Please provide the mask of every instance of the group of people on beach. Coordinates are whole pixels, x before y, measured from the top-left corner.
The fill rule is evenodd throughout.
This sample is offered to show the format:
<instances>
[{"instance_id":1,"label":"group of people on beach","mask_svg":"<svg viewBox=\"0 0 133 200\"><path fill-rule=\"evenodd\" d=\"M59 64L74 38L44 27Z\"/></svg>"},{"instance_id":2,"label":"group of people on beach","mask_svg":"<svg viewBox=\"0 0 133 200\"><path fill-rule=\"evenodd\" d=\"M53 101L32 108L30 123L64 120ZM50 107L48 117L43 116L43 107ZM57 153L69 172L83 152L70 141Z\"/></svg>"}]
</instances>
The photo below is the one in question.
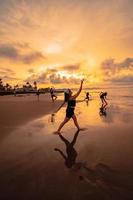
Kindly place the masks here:
<instances>
[{"instance_id":1,"label":"group of people on beach","mask_svg":"<svg viewBox=\"0 0 133 200\"><path fill-rule=\"evenodd\" d=\"M64 100L63 102L57 110L56 113L67 103L67 105L66 114L64 119L59 126L56 132L54 133L59 134L60 134L60 132L64 125L72 118L74 123L78 130L78 131L83 130L85 129L83 128L81 128L78 123L77 118L74 112L75 110L76 104L76 100L78 96L79 96L81 92L83 87L84 80L85 79L81 80L80 86L78 91L76 92L78 93L73 94L71 90L69 89L66 90L64 94ZM100 97L102 104L102 105L100 109L101 109L101 113L104 110L107 105L106 96L107 98L107 92L102 92L100 93ZM56 96L54 93L52 89L50 92L51 93L51 97L53 101L58 98ZM90 97L89 91L88 93L87 91L85 99L83 99L89 101Z\"/></svg>"},{"instance_id":2,"label":"group of people on beach","mask_svg":"<svg viewBox=\"0 0 133 200\"><path fill-rule=\"evenodd\" d=\"M54 102L57 98L57 97L54 91L54 88L51 87L49 91L51 96L52 102ZM39 90L39 88L36 93L36 94L39 102L39 95L41 94Z\"/></svg>"}]
</instances>

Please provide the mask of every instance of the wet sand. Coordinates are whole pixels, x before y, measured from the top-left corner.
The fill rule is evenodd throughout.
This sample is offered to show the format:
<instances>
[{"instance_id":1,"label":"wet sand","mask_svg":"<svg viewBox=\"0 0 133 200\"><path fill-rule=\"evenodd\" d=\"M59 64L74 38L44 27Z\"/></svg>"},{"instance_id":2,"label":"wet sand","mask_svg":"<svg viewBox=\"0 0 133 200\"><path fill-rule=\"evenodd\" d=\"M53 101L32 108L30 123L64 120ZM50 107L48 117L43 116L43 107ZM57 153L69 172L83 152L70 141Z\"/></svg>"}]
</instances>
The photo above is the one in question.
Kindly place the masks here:
<instances>
[{"instance_id":1,"label":"wet sand","mask_svg":"<svg viewBox=\"0 0 133 200\"><path fill-rule=\"evenodd\" d=\"M54 117L49 114L33 120L18 127L4 138L0 143L0 199L5 200L11 199L28 200L50 200L55 199L62 200L83 200L89 199L92 200L129 200L133 199L133 193L132 189L133 181L133 174L132 170L133 166L133 162L132 157L133 147L132 143L133 139L133 126L132 122L133 118L132 107L131 101L129 102L121 100L110 101L105 113L100 113L100 103L98 99L95 99L87 103L85 102L81 102L77 103L76 114L81 126L88 128L84 131L76 132L76 129L73 124L72 120L62 129L62 136L53 134L64 116L65 108L64 108L56 115Z\"/></svg>"},{"instance_id":2,"label":"wet sand","mask_svg":"<svg viewBox=\"0 0 133 200\"><path fill-rule=\"evenodd\" d=\"M0 130L1 128L0 134L0 138L4 137L4 136L12 131L17 127L28 122L28 121L32 121L32 120L42 116L46 114L51 113L59 106L61 102L59 100L54 103L55 104L51 103L50 95L48 94L44 94L40 95L39 100L39 102L36 95L35 94L32 94L28 95L19 95L15 97L11 95L12 96L1 96L0 99Z\"/></svg>"}]
</instances>

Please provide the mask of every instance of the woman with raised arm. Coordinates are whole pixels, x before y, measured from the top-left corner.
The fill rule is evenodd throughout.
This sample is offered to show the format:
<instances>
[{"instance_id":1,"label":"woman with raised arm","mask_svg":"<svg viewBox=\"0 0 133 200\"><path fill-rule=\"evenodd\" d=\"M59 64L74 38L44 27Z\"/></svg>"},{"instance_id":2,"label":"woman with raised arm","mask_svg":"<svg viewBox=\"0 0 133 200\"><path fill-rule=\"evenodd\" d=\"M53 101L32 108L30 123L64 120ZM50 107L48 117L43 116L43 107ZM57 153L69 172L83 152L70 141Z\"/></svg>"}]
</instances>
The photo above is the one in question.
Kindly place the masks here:
<instances>
[{"instance_id":1,"label":"woman with raised arm","mask_svg":"<svg viewBox=\"0 0 133 200\"><path fill-rule=\"evenodd\" d=\"M60 125L58 129L55 133L59 134L64 125L72 118L74 122L74 123L78 130L82 130L79 125L75 114L74 112L76 105L76 99L79 95L81 93L82 89L83 81L85 80L81 80L80 88L79 88L78 92L74 95L72 95L72 91L69 89L68 88L68 92L63 103L59 108L57 111L59 111L63 105L67 102L67 106L65 119L64 120Z\"/></svg>"}]
</instances>

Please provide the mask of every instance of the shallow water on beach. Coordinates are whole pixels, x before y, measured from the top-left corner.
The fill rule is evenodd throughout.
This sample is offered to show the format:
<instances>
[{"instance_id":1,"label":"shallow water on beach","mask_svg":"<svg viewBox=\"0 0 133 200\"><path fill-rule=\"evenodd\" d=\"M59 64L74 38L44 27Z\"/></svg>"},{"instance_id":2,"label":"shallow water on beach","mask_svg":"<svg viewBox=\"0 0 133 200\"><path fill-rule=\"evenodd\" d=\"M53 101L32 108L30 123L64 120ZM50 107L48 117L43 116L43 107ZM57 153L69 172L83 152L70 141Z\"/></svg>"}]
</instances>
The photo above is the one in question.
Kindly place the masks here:
<instances>
[{"instance_id":1,"label":"shallow water on beach","mask_svg":"<svg viewBox=\"0 0 133 200\"><path fill-rule=\"evenodd\" d=\"M62 137L54 134L65 115L65 107L60 110L56 115L47 115L38 119L28 123L8 135L2 142L0 148L0 170L1 182L0 180L1 199L46 199L71 199L75 200L86 199L106 200L111 199L115 200L118 199L125 200L133 198L132 186L133 184L133 172L132 174L133 162L132 157L133 147L132 143L133 139L133 111L132 113L133 98L126 89L122 94L120 90L118 90L114 94L118 94L113 96L110 90L108 100L109 104L103 114L100 110L101 103L97 95L98 91L90 93L92 96L89 102L82 101L85 95L84 91L78 100L75 112L81 127L86 128L84 131L77 132L72 120L66 124L62 131Z\"/></svg>"}]
</instances>

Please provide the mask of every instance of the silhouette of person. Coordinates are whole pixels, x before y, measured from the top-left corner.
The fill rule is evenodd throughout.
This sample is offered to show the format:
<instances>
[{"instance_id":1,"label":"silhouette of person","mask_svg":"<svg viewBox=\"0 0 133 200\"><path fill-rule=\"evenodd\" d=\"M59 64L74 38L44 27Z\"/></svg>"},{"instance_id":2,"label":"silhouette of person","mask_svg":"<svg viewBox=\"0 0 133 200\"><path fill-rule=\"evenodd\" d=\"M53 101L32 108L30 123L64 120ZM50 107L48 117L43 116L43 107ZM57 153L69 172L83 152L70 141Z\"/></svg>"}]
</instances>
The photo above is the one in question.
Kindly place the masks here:
<instances>
[{"instance_id":1,"label":"silhouette of person","mask_svg":"<svg viewBox=\"0 0 133 200\"><path fill-rule=\"evenodd\" d=\"M55 113L51 114L51 123L54 123L55 121L55 114L53 114Z\"/></svg>"},{"instance_id":2,"label":"silhouette of person","mask_svg":"<svg viewBox=\"0 0 133 200\"><path fill-rule=\"evenodd\" d=\"M64 158L66 167L69 168L71 168L76 162L77 152L74 147L75 144L78 136L79 134L79 129L75 134L72 141L70 142L63 136L60 134L59 135L60 139L65 143L66 147L66 151L67 155L64 154L60 149L56 148L54 150L59 152L62 157Z\"/></svg>"},{"instance_id":3,"label":"silhouette of person","mask_svg":"<svg viewBox=\"0 0 133 200\"><path fill-rule=\"evenodd\" d=\"M72 118L74 122L74 123L78 130L84 130L82 129L81 129L78 123L76 116L74 112L76 105L76 99L79 95L81 93L82 89L83 81L85 80L81 80L81 82L78 92L74 95L72 95L72 91L69 89L68 88L68 93L65 94L65 99L63 103L61 105L56 112L58 112L65 103L67 102L67 106L65 119L64 120L60 125L58 129L55 133L58 133L59 134L64 125Z\"/></svg>"},{"instance_id":4,"label":"silhouette of person","mask_svg":"<svg viewBox=\"0 0 133 200\"><path fill-rule=\"evenodd\" d=\"M100 98L102 103L102 107L106 107L107 105L107 100L106 102L107 97L106 99L107 95L107 92L101 92L100 94Z\"/></svg>"},{"instance_id":5,"label":"silhouette of person","mask_svg":"<svg viewBox=\"0 0 133 200\"><path fill-rule=\"evenodd\" d=\"M90 96L89 92L88 91L86 94L85 100L88 100L89 102Z\"/></svg>"},{"instance_id":6,"label":"silhouette of person","mask_svg":"<svg viewBox=\"0 0 133 200\"><path fill-rule=\"evenodd\" d=\"M52 101L54 102L57 98L57 97L54 92L54 89L52 88L50 88L50 92Z\"/></svg>"}]
</instances>

